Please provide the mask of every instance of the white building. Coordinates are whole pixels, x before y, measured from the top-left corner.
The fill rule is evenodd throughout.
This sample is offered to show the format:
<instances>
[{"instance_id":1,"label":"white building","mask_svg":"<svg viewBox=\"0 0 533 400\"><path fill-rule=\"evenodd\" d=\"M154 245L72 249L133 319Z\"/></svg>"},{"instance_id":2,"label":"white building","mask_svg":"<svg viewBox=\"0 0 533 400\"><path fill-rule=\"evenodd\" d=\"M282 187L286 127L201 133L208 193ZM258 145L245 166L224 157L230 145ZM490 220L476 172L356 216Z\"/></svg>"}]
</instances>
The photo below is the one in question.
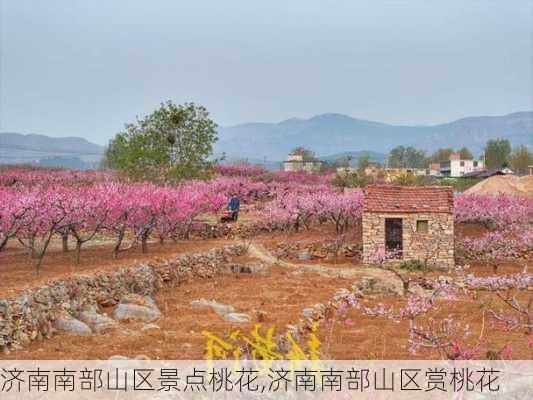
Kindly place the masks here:
<instances>
[{"instance_id":1,"label":"white building","mask_svg":"<svg viewBox=\"0 0 533 400\"><path fill-rule=\"evenodd\" d=\"M461 159L459 153L452 153L447 161L441 161L439 164L439 171L437 175L442 176L456 177L460 177L466 174L482 170L485 168L484 162L481 160L465 160Z\"/></svg>"},{"instance_id":2,"label":"white building","mask_svg":"<svg viewBox=\"0 0 533 400\"><path fill-rule=\"evenodd\" d=\"M287 160L283 162L283 170L290 172L296 172L303 171L311 173L316 172L320 172L322 165L322 161L316 160L304 160L304 156L301 154L296 154L292 153L288 155Z\"/></svg>"}]
</instances>

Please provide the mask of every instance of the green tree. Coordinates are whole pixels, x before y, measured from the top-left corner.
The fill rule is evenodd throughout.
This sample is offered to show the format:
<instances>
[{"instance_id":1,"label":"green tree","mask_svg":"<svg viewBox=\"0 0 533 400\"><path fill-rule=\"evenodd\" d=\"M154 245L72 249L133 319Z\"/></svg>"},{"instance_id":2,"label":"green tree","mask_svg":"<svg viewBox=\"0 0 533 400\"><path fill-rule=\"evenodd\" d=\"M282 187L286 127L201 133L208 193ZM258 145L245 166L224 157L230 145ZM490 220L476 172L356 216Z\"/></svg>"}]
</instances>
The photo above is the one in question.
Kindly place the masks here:
<instances>
[{"instance_id":1,"label":"green tree","mask_svg":"<svg viewBox=\"0 0 533 400\"><path fill-rule=\"evenodd\" d=\"M313 151L302 146L296 148L291 151L291 154L296 155L300 155L302 156L304 161L312 161L316 160L316 156L314 152Z\"/></svg>"},{"instance_id":2,"label":"green tree","mask_svg":"<svg viewBox=\"0 0 533 400\"><path fill-rule=\"evenodd\" d=\"M509 163L514 172L518 174L526 174L528 171L528 166L533 164L533 153L530 152L527 146L521 145L513 150L511 154L509 159Z\"/></svg>"},{"instance_id":3,"label":"green tree","mask_svg":"<svg viewBox=\"0 0 533 400\"><path fill-rule=\"evenodd\" d=\"M509 140L505 139L494 139L488 141L485 147L485 163L488 168L499 168L507 166L509 161L509 157L511 152L511 146Z\"/></svg>"},{"instance_id":4,"label":"green tree","mask_svg":"<svg viewBox=\"0 0 533 400\"><path fill-rule=\"evenodd\" d=\"M369 154L364 154L359 157L357 167L359 174L360 174L364 173L366 168L370 165L370 159L368 155Z\"/></svg>"},{"instance_id":5,"label":"green tree","mask_svg":"<svg viewBox=\"0 0 533 400\"><path fill-rule=\"evenodd\" d=\"M456 151L452 148L441 148L434 152L429 159L429 162L436 163L449 160L451 154ZM463 147L457 151L459 153L462 160L471 160L474 158L472 154L468 148Z\"/></svg>"},{"instance_id":6,"label":"green tree","mask_svg":"<svg viewBox=\"0 0 533 400\"><path fill-rule=\"evenodd\" d=\"M349 168L352 160L352 156L348 156L350 155L346 156L343 156L336 159L332 162L330 164L335 168L333 169L340 168Z\"/></svg>"},{"instance_id":7,"label":"green tree","mask_svg":"<svg viewBox=\"0 0 533 400\"><path fill-rule=\"evenodd\" d=\"M175 105L169 100L149 115L125 126L125 130L117 134L111 141L105 153L105 166L118 170L132 179L139 180L177 180L202 176L211 164L208 160L212 153L213 146L217 139L216 125L210 118L206 109L193 103L186 103L182 105Z\"/></svg>"},{"instance_id":8,"label":"green tree","mask_svg":"<svg viewBox=\"0 0 533 400\"><path fill-rule=\"evenodd\" d=\"M473 160L473 155L467 147L463 147L457 152L459 153L462 160Z\"/></svg>"},{"instance_id":9,"label":"green tree","mask_svg":"<svg viewBox=\"0 0 533 400\"><path fill-rule=\"evenodd\" d=\"M412 147L397 146L390 151L388 159L388 166L392 168L423 168L426 166L427 162L426 156L424 151L416 149Z\"/></svg>"},{"instance_id":10,"label":"green tree","mask_svg":"<svg viewBox=\"0 0 533 400\"><path fill-rule=\"evenodd\" d=\"M450 155L455 151L451 148L441 148L436 151L431 155L430 160L431 163L436 163L449 160Z\"/></svg>"}]
</instances>

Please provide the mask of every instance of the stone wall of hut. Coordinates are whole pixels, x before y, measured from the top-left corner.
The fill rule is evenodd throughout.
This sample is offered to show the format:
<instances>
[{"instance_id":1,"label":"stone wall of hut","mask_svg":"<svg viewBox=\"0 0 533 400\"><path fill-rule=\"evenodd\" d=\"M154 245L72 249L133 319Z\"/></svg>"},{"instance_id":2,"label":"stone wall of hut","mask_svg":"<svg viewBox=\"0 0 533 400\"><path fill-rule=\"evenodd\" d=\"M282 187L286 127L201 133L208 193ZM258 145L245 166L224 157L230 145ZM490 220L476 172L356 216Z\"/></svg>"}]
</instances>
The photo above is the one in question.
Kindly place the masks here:
<instances>
[{"instance_id":1,"label":"stone wall of hut","mask_svg":"<svg viewBox=\"0 0 533 400\"><path fill-rule=\"evenodd\" d=\"M370 264L373 260L376 252L385 250L385 218L401 218L403 231L403 252L400 260L391 260L391 262L410 260L419 260L439 268L449 268L454 266L454 219L452 214L442 213L375 213L365 212L362 217L363 235L363 261ZM416 227L419 220L428 220L428 233L418 233Z\"/></svg>"}]
</instances>

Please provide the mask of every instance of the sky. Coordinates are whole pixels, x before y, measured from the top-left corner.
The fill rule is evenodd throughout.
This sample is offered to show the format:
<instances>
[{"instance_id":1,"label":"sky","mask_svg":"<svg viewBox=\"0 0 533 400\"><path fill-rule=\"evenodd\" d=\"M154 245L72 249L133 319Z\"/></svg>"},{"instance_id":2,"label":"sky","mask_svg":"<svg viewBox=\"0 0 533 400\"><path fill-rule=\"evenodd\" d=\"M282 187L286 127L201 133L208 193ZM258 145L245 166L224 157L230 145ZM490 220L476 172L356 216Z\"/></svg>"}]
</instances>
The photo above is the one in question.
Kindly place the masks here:
<instances>
[{"instance_id":1,"label":"sky","mask_svg":"<svg viewBox=\"0 0 533 400\"><path fill-rule=\"evenodd\" d=\"M80 136L99 144L106 144L125 124L151 112L163 101L171 100L177 103L192 101L205 106L219 125L225 126L248 122L276 122L293 117L308 118L318 114L333 112L381 122L411 125L444 123L467 116L504 114L533 109L533 0L496 1L454 0L357 1L353 0L224 0L89 0L0 0L0 132L38 133L53 136Z\"/></svg>"}]
</instances>

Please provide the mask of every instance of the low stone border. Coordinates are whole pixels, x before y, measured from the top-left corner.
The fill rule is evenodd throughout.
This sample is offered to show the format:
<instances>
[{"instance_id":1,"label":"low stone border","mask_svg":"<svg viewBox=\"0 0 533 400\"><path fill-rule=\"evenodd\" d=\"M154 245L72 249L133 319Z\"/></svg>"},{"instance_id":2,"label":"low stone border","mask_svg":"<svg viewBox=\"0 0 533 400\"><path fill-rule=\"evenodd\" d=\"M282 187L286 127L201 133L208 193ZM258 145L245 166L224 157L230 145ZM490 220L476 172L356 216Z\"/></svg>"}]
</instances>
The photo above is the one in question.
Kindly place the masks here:
<instances>
[{"instance_id":1,"label":"low stone border","mask_svg":"<svg viewBox=\"0 0 533 400\"><path fill-rule=\"evenodd\" d=\"M107 307L117 305L127 294L137 294L149 297L166 285L177 285L194 278L210 278L217 274L228 270L227 264L231 262L232 257L247 254L247 247L242 245L230 245L203 253L184 255L168 261L146 263L124 268L114 271L103 271L95 274L75 276L71 278L50 281L46 285L36 288L28 289L14 299L0 299L0 350L6 352L20 347L34 340L49 337L55 332L54 321L66 313L75 316L88 307L93 306Z\"/></svg>"},{"instance_id":2,"label":"low stone border","mask_svg":"<svg viewBox=\"0 0 533 400\"><path fill-rule=\"evenodd\" d=\"M334 240L327 240L325 241L312 241L314 242L300 241L292 242L288 243L284 242L277 245L272 252L273 255L279 258L292 259L303 261L318 259L323 259L334 258L336 247L337 246ZM354 243L347 243L340 246L338 250L338 256L343 256L349 258L360 257L361 251L361 245Z\"/></svg>"}]
</instances>

